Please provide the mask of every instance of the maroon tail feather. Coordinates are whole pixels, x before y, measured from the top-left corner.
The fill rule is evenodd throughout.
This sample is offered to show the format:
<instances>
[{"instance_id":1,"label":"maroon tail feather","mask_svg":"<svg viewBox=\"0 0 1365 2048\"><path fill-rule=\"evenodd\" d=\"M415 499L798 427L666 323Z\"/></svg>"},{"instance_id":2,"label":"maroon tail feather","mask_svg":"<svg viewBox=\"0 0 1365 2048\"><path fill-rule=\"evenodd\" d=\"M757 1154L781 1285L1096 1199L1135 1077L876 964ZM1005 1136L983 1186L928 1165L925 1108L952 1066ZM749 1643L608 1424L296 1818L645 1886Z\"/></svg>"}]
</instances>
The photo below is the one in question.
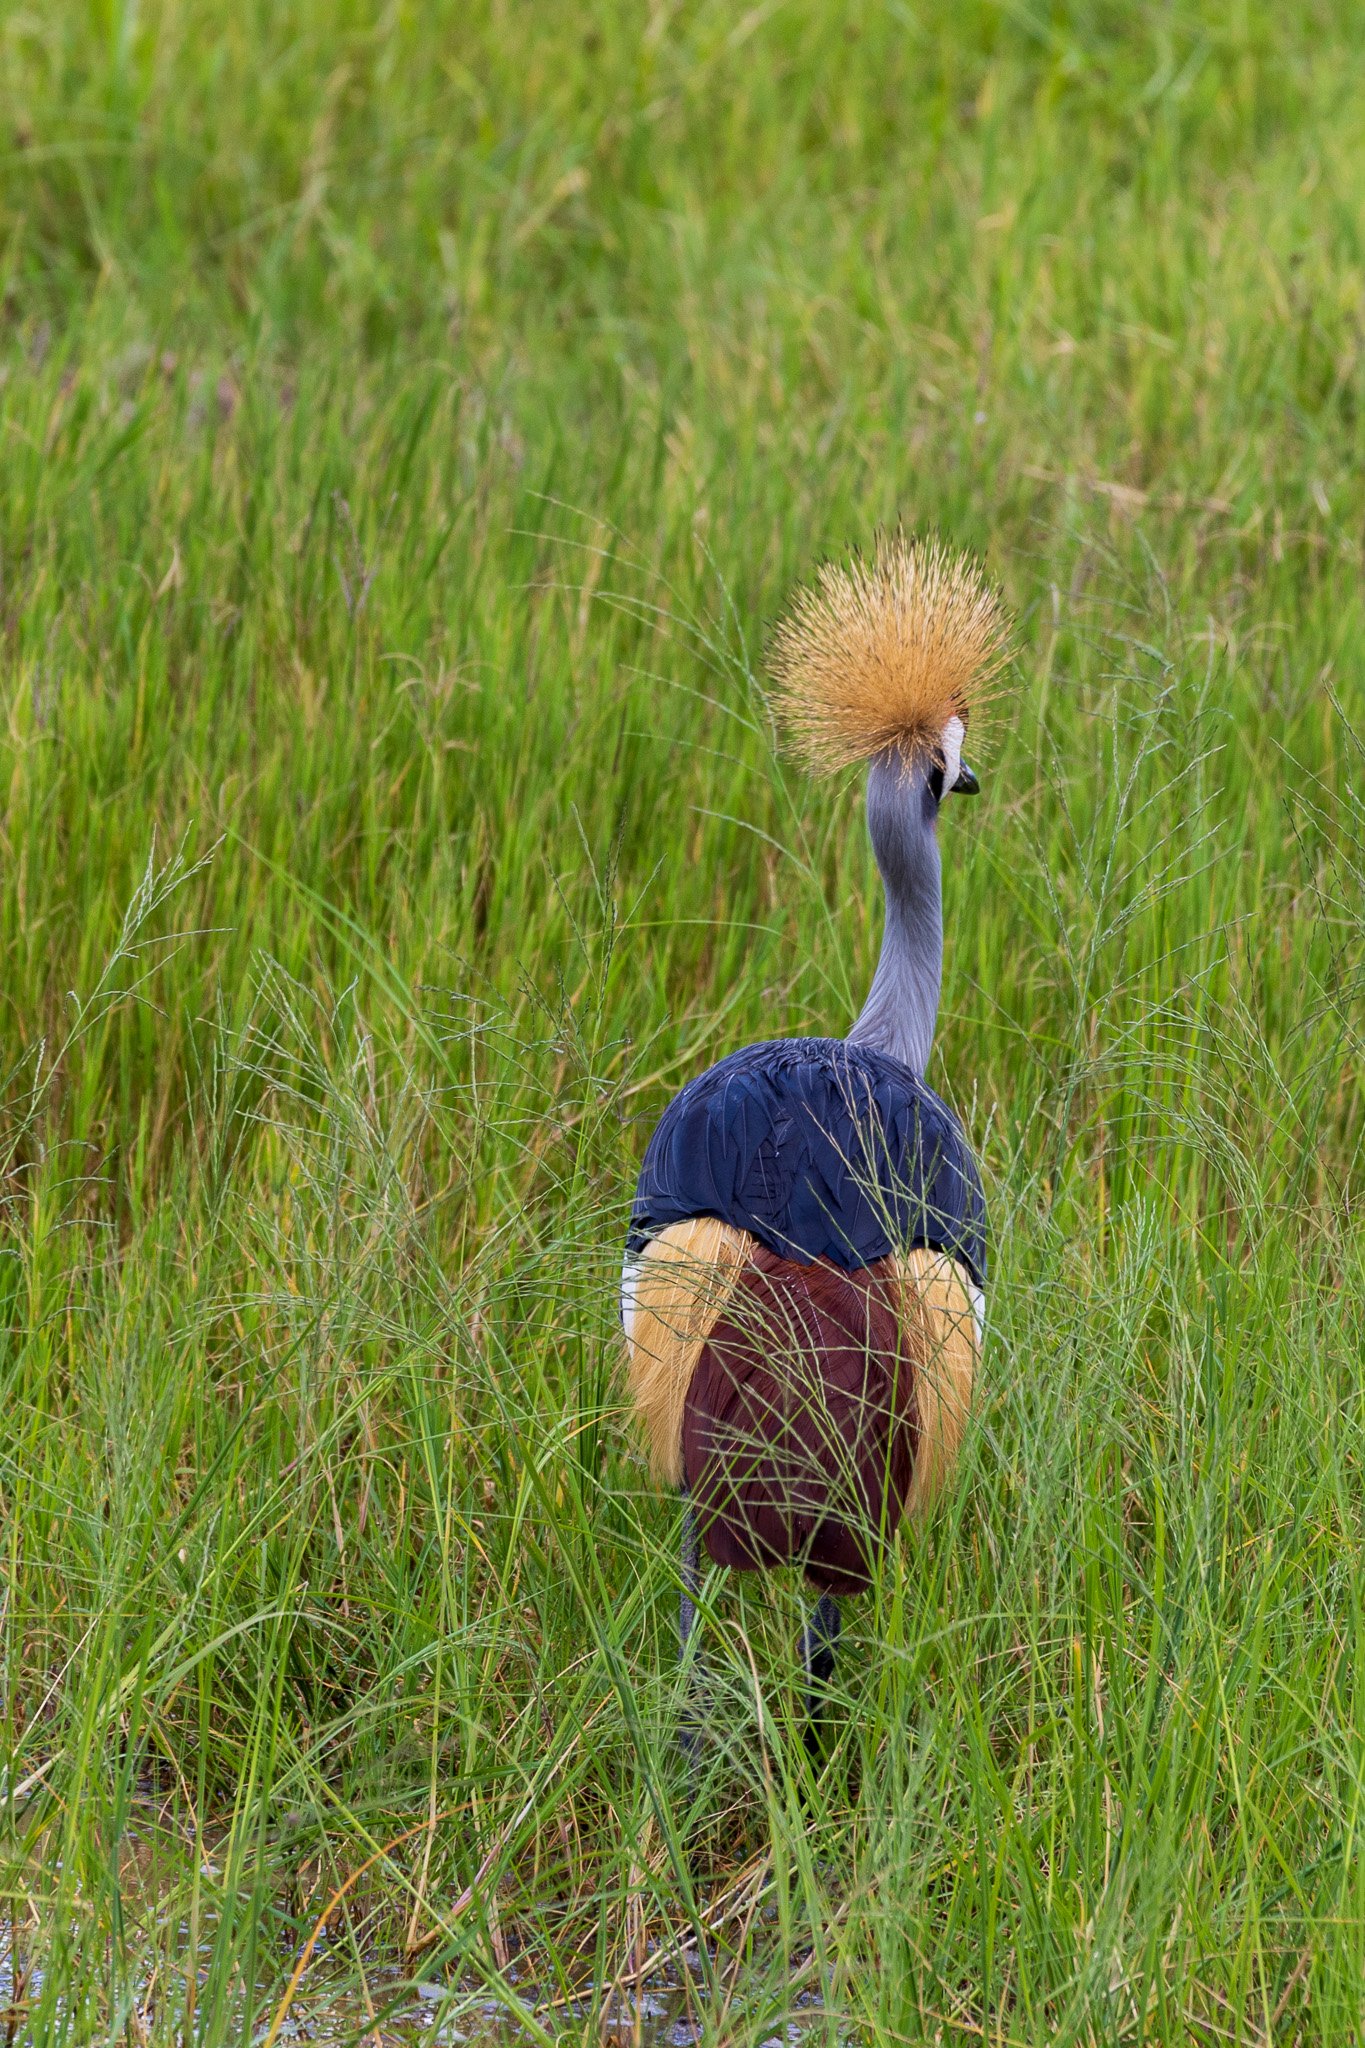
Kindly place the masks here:
<instances>
[{"instance_id":1,"label":"maroon tail feather","mask_svg":"<svg viewBox=\"0 0 1365 2048\"><path fill-rule=\"evenodd\" d=\"M867 1587L879 1541L893 1533L904 1511L917 1445L912 1363L900 1329L897 1286L890 1258L851 1273L826 1263L799 1265L760 1247L701 1351L687 1396L683 1428L684 1473L707 1549L716 1564L745 1570L801 1561L815 1586L838 1595Z\"/></svg>"}]
</instances>

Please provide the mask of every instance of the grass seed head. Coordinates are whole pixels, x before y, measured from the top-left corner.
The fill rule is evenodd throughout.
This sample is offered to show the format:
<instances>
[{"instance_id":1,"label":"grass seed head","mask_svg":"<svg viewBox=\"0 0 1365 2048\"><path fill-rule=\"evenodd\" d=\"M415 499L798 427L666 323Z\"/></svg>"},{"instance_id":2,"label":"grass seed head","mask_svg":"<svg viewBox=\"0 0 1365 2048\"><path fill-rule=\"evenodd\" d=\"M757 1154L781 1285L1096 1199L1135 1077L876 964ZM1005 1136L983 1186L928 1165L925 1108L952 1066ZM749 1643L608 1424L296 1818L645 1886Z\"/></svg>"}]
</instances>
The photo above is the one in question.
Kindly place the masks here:
<instances>
[{"instance_id":1,"label":"grass seed head","mask_svg":"<svg viewBox=\"0 0 1365 2048\"><path fill-rule=\"evenodd\" d=\"M950 553L937 539L908 538L899 530L892 536L879 536L870 563L857 555L850 566L824 564L815 585L800 591L774 633L769 659L777 709L796 752L816 770L835 770L895 748L907 765L935 754L951 717L967 722L987 700L1008 654L1008 623L1000 601L970 557Z\"/></svg>"}]
</instances>

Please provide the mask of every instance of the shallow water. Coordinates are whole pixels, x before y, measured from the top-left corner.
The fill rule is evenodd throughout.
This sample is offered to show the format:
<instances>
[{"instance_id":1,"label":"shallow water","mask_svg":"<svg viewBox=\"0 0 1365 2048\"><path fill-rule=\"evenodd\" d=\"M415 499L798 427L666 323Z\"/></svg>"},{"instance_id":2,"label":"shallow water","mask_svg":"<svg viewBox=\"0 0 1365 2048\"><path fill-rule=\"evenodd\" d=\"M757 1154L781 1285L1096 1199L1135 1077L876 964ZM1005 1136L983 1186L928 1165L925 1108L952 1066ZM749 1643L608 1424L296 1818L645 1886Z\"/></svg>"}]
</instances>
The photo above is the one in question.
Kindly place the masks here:
<instances>
[{"instance_id":1,"label":"shallow water","mask_svg":"<svg viewBox=\"0 0 1365 2048\"><path fill-rule=\"evenodd\" d=\"M422 2044L468 2044L468 2048L517 2048L533 2038L513 2008L460 1986L433 1981L402 1984L393 1973L377 1970L369 1981L371 2006L354 1990L313 1999L301 1998L280 2030L279 2040L305 2040L331 2048L360 2039L407 2048ZM611 1990L604 2007L594 1998L591 1984L574 2000L542 2003L529 1983L520 1994L542 2028L580 2040L584 2021L593 2021L593 2038L624 2048L690 2048L705 2037L706 1993L691 1969L684 1973L671 1966L646 1976L638 1991ZM818 1990L794 1990L789 2008L796 2013L759 2041L758 2048L798 2048L824 2022L823 1998ZM727 2021L742 2033L755 2024L740 1992L730 2002ZM253 2038L260 2048L269 2034L269 2025L262 2025Z\"/></svg>"},{"instance_id":2,"label":"shallow water","mask_svg":"<svg viewBox=\"0 0 1365 2048\"><path fill-rule=\"evenodd\" d=\"M517 2048L544 2037L526 2024L567 2041L589 2038L619 2048L689 2048L707 2036L708 1976L724 1985L726 2037L742 2037L756 2048L798 2048L815 2035L829 2039L823 1994L812 1981L810 1962L796 1964L783 1995L780 1969L759 1969L747 1996L734 1977L738 1960L718 1937L707 1941L705 1960L694 1942L649 1943L642 1972L628 1983L585 1984L575 1997L565 1998L515 1959L504 1974L517 2002L495 1998L476 1980L423 1979L378 1953L363 1957L361 1986L349 1942L342 1946L323 1930L275 2039L323 2048L419 2048L468 2043L468 2048ZM172 1956L176 1992L166 2001L165 1953L132 1996L138 2038L179 2040L192 1939L189 1925L176 1913L163 1910L153 1915ZM21 1967L16 1983L11 1925L0 1925L0 2041L22 2048L30 2041L29 2016L41 2001L46 1966L20 1948ZM143 1897L156 1892L158 1832L150 1827L125 1837L126 1871L136 1874ZM199 1988L205 1994L220 1930L213 1910L203 1911L198 1922ZM129 1974L119 1972L120 1993L97 1971L73 1995L102 2004L110 1995L127 2011ZM249 2036L244 2023L239 2037L261 2048L270 2035L277 2004L270 2001ZM767 1900L749 1922L754 1939L775 1933L776 1908ZM48 2012L62 2033L75 2016L60 1998Z\"/></svg>"},{"instance_id":3,"label":"shallow water","mask_svg":"<svg viewBox=\"0 0 1365 2048\"><path fill-rule=\"evenodd\" d=\"M360 1998L352 1995L311 2005L286 2019L279 2040L305 2041L331 2048L359 2040L412 2048L417 2044L468 2044L468 2048L519 2048L532 2037L508 2009L489 1999L470 2004L467 1995L438 1984L418 1984L394 2011L385 2012L381 1985L370 1987L379 2019L372 2022ZM679 1986L662 1985L625 1998L617 1997L596 2017L592 2037L623 2048L639 2042L641 2048L693 2048L706 2032L699 1999ZM596 2011L589 1993L581 1999L552 2009L532 2007L543 2026L570 2039L582 2038L582 2026ZM800 2048L820 2011L819 1994L804 1994L809 2020L791 2019L761 2041L758 2048ZM730 2021L745 2032L742 1998L730 2007ZM270 2028L262 2025L253 2037L257 2048L262 2048ZM450 2017L443 2016L442 2007L453 2009Z\"/></svg>"},{"instance_id":4,"label":"shallow water","mask_svg":"<svg viewBox=\"0 0 1365 2048\"><path fill-rule=\"evenodd\" d=\"M369 2048L517 2048L534 2039L515 2008L466 1986L430 1980L413 1982L394 1969L377 1964L367 1975L368 1998L357 1988L318 1984L328 1969L324 1955L318 1958L312 1986L305 1981L275 2036L280 2043L311 2043L313 2048L349 2048L362 2041ZM646 1975L638 1991L613 1991L600 2007L589 1984L575 2000L541 2000L530 1983L518 1993L541 2027L568 2040L583 2038L583 2023L592 2020L592 2038L616 2048L691 2048L705 2037L706 1994L694 1958L685 1972L671 1964ZM14 2029L4 2036L19 2048L30 2039L24 2019L44 1987L42 1967L28 1964L16 1985L8 1937L0 1937L0 2022ZM794 1990L789 2008L796 2013L758 2041L755 2048L799 2048L824 2021L823 1998L818 1990ZM740 1991L729 2001L728 2024L747 2034L755 2022ZM155 1989L151 1986L138 2014L141 2032L154 2033L157 2018ZM273 2021L261 2020L250 2037L254 2048L263 2048Z\"/></svg>"}]
</instances>

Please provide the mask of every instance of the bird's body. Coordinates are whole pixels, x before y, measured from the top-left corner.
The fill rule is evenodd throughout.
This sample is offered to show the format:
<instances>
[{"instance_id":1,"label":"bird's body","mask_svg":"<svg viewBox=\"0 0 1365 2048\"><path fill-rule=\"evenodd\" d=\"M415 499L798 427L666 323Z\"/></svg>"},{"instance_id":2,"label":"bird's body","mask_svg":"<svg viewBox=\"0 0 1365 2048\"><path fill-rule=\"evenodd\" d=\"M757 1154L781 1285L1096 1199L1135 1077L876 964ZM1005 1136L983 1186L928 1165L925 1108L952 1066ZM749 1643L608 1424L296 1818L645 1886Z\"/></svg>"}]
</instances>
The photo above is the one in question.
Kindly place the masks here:
<instances>
[{"instance_id":1,"label":"bird's body","mask_svg":"<svg viewBox=\"0 0 1365 2048\"><path fill-rule=\"evenodd\" d=\"M663 1113L646 1150L634 1203L621 1291L631 1390L658 1477L681 1487L713 1562L742 1570L799 1562L823 1597L802 1643L809 1672L828 1667L839 1620L831 1596L864 1588L902 1516L927 1506L952 1468L965 1423L983 1330L986 1251L981 1179L959 1121L924 1081L938 1008L943 936L937 820L944 795L977 786L959 757L972 684L998 652L999 623L971 573L899 541L854 576L827 570L819 597L805 596L778 641L786 709L809 755L825 760L872 756L866 815L887 898L882 954L867 1002L845 1038L783 1038L746 1046L689 1082ZM684 1626L692 1613L685 1570Z\"/></svg>"},{"instance_id":2,"label":"bird's body","mask_svg":"<svg viewBox=\"0 0 1365 2048\"><path fill-rule=\"evenodd\" d=\"M694 1079L664 1112L647 1149L635 1200L621 1298L636 1397L659 1475L688 1488L712 1560L739 1570L799 1560L822 1590L850 1592L868 1583L870 1535L892 1533L907 1505L927 1498L926 1467L943 1479L943 1443L924 1443L946 1402L965 1411L984 1311L984 1206L977 1168L957 1120L925 1084L892 1057L841 1040L788 1039L747 1047ZM932 1419L927 1379L945 1377L952 1386L934 1390Z\"/></svg>"}]
</instances>

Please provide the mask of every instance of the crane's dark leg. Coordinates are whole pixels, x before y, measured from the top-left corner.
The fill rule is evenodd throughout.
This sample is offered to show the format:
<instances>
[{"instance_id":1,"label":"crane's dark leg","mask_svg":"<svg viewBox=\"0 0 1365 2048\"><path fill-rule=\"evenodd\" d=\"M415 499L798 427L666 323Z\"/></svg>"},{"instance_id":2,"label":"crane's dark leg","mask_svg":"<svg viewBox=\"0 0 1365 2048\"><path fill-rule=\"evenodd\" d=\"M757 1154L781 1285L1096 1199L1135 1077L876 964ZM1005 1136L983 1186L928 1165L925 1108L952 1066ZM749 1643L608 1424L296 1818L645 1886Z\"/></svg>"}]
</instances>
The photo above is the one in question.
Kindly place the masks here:
<instances>
[{"instance_id":1,"label":"crane's dark leg","mask_svg":"<svg viewBox=\"0 0 1365 2048\"><path fill-rule=\"evenodd\" d=\"M681 1584L679 1624L680 1661L684 1668L687 1694L679 1743L687 1763L689 1778L694 1786L700 1760L701 1722L699 1691L700 1657L694 1658L690 1672L687 1668L689 1646L696 1624L696 1599L701 1579L699 1542L695 1515L685 1486L682 1491Z\"/></svg>"},{"instance_id":2,"label":"crane's dark leg","mask_svg":"<svg viewBox=\"0 0 1365 2048\"><path fill-rule=\"evenodd\" d=\"M805 1680L806 1726L804 1736L805 1747L813 1762L819 1763L823 1751L822 1728L826 1699L825 1690L833 1674L841 1623L840 1608L834 1596L825 1591L811 1611L800 1638L800 1651Z\"/></svg>"}]
</instances>

